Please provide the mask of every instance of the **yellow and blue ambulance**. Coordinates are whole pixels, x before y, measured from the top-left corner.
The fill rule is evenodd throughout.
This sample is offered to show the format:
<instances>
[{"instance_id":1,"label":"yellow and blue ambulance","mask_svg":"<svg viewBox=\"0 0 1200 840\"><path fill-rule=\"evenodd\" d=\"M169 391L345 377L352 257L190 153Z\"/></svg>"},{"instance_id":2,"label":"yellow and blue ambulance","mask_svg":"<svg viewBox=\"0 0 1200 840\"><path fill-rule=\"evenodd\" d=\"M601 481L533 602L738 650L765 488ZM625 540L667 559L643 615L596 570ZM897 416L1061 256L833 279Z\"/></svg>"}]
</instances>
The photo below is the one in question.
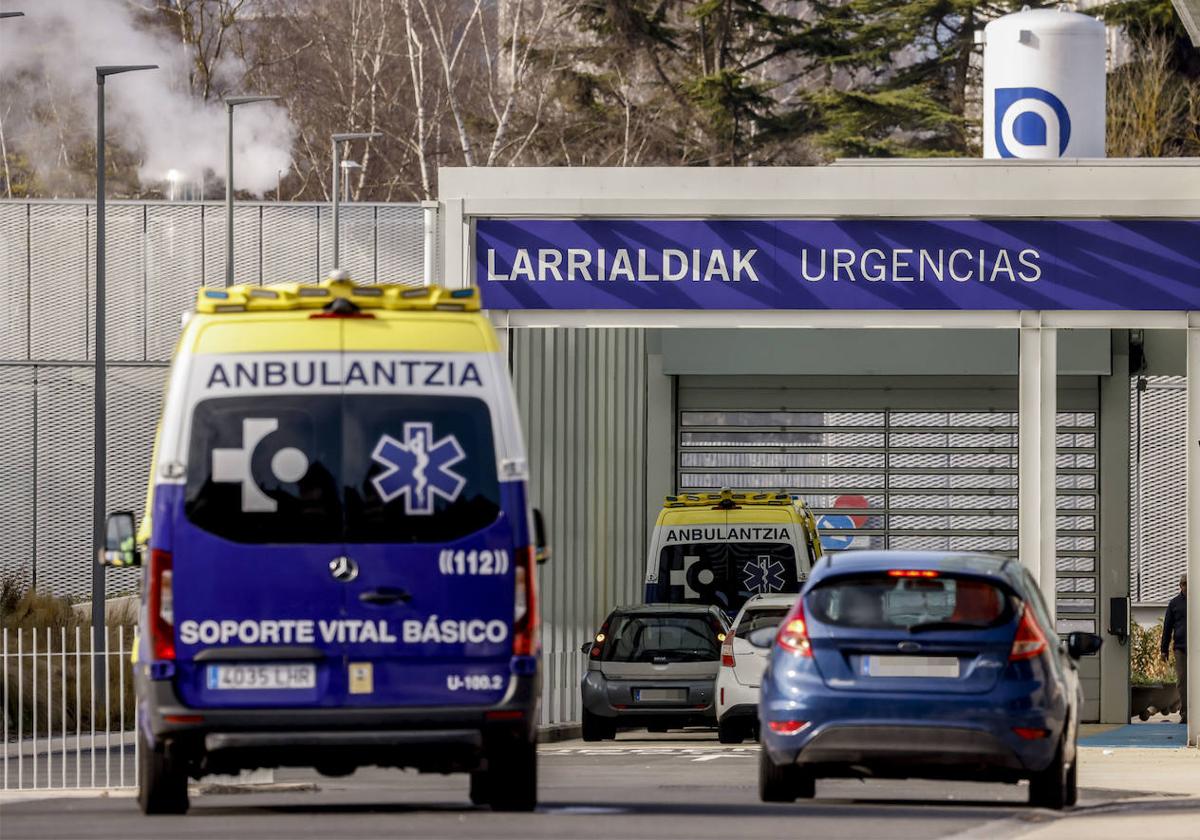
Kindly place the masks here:
<instances>
[{"instance_id":1,"label":"yellow and blue ambulance","mask_svg":"<svg viewBox=\"0 0 1200 840\"><path fill-rule=\"evenodd\" d=\"M752 595L798 592L810 569L823 554L814 515L804 502L785 493L724 490L667 496L656 521L648 554L645 593L646 603L695 603L716 605L732 617Z\"/></svg>"},{"instance_id":2,"label":"yellow and blue ambulance","mask_svg":"<svg viewBox=\"0 0 1200 840\"><path fill-rule=\"evenodd\" d=\"M505 359L475 290L357 285L340 273L320 285L201 289L174 356L153 461L149 500L138 552L127 552L133 517L113 513L108 525L108 562L145 564L136 671L140 747L140 805L149 814L187 810L187 778L251 768L302 764L335 776L365 765L412 767L429 772L470 772L472 800L503 810L532 809L536 802L536 720L539 691L539 652L535 562L545 558L540 516L527 502L525 450Z\"/></svg>"}]
</instances>

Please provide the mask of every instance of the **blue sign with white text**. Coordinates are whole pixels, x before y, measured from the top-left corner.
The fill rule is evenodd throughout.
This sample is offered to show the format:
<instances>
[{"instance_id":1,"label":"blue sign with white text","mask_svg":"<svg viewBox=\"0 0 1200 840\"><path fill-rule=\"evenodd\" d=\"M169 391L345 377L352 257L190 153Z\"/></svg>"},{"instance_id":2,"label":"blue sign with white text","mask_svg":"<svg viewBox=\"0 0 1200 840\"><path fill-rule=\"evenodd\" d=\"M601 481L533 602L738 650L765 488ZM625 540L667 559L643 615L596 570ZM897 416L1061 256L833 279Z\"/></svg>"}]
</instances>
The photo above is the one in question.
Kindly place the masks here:
<instances>
[{"instance_id":1,"label":"blue sign with white text","mask_svg":"<svg viewBox=\"0 0 1200 840\"><path fill-rule=\"evenodd\" d=\"M904 310L1200 310L1200 220L783 220L481 219L476 222L475 271L486 309L669 309L692 310L778 309Z\"/></svg>"}]
</instances>

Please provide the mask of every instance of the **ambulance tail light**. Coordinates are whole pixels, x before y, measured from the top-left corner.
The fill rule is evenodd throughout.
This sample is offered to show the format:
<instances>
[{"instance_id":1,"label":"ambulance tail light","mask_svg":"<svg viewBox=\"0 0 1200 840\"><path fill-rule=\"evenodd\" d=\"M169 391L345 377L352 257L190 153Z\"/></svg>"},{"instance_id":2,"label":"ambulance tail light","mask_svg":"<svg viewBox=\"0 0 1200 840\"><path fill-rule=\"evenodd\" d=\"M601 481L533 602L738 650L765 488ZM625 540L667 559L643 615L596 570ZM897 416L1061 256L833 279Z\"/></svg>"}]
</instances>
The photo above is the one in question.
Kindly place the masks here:
<instances>
[{"instance_id":1,"label":"ambulance tail light","mask_svg":"<svg viewBox=\"0 0 1200 840\"><path fill-rule=\"evenodd\" d=\"M515 570L515 601L513 631L513 653L517 656L536 656L539 650L539 620L538 615L535 547L529 546L517 552L518 561Z\"/></svg>"},{"instance_id":2,"label":"ambulance tail light","mask_svg":"<svg viewBox=\"0 0 1200 840\"><path fill-rule=\"evenodd\" d=\"M152 549L150 557L148 603L148 613L151 654L154 660L174 660L176 656L174 636L173 592L173 559L171 553L157 549Z\"/></svg>"}]
</instances>

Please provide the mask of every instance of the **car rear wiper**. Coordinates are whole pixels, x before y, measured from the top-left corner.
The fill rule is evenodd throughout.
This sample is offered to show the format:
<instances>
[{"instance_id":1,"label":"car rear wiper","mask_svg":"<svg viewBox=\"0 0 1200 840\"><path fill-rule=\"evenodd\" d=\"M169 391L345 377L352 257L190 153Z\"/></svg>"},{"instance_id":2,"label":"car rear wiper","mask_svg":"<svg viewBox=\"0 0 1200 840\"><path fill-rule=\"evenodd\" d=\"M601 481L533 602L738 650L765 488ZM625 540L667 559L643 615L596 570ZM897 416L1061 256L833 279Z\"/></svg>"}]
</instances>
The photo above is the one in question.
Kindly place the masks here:
<instances>
[{"instance_id":1,"label":"car rear wiper","mask_svg":"<svg viewBox=\"0 0 1200 840\"><path fill-rule=\"evenodd\" d=\"M969 629L976 630L985 629L979 625L965 622L945 621L936 621L932 622L922 623L909 626L907 630L911 633L932 632L942 630Z\"/></svg>"}]
</instances>

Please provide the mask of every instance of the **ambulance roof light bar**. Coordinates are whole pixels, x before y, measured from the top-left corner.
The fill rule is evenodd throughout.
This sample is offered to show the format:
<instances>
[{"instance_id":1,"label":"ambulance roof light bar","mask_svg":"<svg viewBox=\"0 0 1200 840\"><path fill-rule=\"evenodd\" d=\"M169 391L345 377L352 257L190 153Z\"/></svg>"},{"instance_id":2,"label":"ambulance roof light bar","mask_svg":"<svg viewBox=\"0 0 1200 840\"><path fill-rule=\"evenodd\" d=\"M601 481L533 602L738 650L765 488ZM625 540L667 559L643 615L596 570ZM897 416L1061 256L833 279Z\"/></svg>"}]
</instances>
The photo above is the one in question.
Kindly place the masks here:
<instances>
[{"instance_id":1,"label":"ambulance roof light bar","mask_svg":"<svg viewBox=\"0 0 1200 840\"><path fill-rule=\"evenodd\" d=\"M197 292L196 311L203 314L214 314L253 311L269 311L318 310L328 307L335 299L343 298L361 310L379 309L397 311L444 311L477 312L482 308L478 288L448 289L438 286L411 287L391 284L355 285L346 271L335 271L323 282L317 285L305 284L284 284L267 287L244 284L223 288L202 288Z\"/></svg>"},{"instance_id":2,"label":"ambulance roof light bar","mask_svg":"<svg viewBox=\"0 0 1200 840\"><path fill-rule=\"evenodd\" d=\"M672 508L691 507L710 507L718 509L735 509L743 505L768 505L779 506L795 504L790 496L783 492L762 492L734 491L729 488L724 488L717 492L691 493L665 496L664 507Z\"/></svg>"}]
</instances>

